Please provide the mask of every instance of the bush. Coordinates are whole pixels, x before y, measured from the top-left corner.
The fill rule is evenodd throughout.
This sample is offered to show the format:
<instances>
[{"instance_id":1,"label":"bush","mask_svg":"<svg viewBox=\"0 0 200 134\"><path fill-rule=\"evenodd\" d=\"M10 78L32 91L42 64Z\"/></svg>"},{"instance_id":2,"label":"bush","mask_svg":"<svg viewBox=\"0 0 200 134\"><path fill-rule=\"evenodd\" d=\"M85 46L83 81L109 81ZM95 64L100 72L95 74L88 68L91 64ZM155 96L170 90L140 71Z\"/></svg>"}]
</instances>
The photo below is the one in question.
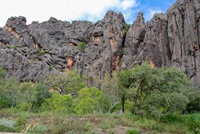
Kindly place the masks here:
<instances>
[{"instance_id":1,"label":"bush","mask_svg":"<svg viewBox=\"0 0 200 134\"><path fill-rule=\"evenodd\" d=\"M0 119L0 132L17 132L16 126L16 122L14 121L7 120L3 119Z\"/></svg>"},{"instance_id":2,"label":"bush","mask_svg":"<svg viewBox=\"0 0 200 134\"><path fill-rule=\"evenodd\" d=\"M86 46L88 45L84 42L80 42L77 47L78 50L80 51L84 51Z\"/></svg>"},{"instance_id":3,"label":"bush","mask_svg":"<svg viewBox=\"0 0 200 134\"><path fill-rule=\"evenodd\" d=\"M13 45L12 45L11 44L10 49L16 49L18 47Z\"/></svg>"},{"instance_id":4,"label":"bush","mask_svg":"<svg viewBox=\"0 0 200 134\"><path fill-rule=\"evenodd\" d=\"M200 112L200 94L199 96L190 101L191 102L187 105L186 110L187 111L190 113L195 113Z\"/></svg>"},{"instance_id":5,"label":"bush","mask_svg":"<svg viewBox=\"0 0 200 134\"><path fill-rule=\"evenodd\" d=\"M36 92L34 100L32 102L31 110L35 112L39 112L40 110L40 108L45 101L46 99L51 97L51 95L49 91L49 86L44 83L44 84L39 83L35 83L36 85Z\"/></svg>"},{"instance_id":6,"label":"bush","mask_svg":"<svg viewBox=\"0 0 200 134\"><path fill-rule=\"evenodd\" d=\"M172 114L168 114L166 115L161 118L161 122L167 123L170 124L182 124L186 125L188 130L196 133L200 133L200 114L194 114L184 115Z\"/></svg>"},{"instance_id":7,"label":"bush","mask_svg":"<svg viewBox=\"0 0 200 134\"><path fill-rule=\"evenodd\" d=\"M0 79L5 78L7 71L5 70L1 67L0 68Z\"/></svg>"},{"instance_id":8,"label":"bush","mask_svg":"<svg viewBox=\"0 0 200 134\"><path fill-rule=\"evenodd\" d=\"M124 23L123 26L123 28L125 32L125 34L127 34L130 27L130 25Z\"/></svg>"},{"instance_id":9,"label":"bush","mask_svg":"<svg viewBox=\"0 0 200 134\"><path fill-rule=\"evenodd\" d=\"M53 91L52 96L53 97L45 99L45 103L42 104L41 109L43 111L49 111L60 112L64 111L69 113L70 112L70 108L72 101L72 96L70 95L62 95L58 93L54 92Z\"/></svg>"},{"instance_id":10,"label":"bush","mask_svg":"<svg viewBox=\"0 0 200 134\"><path fill-rule=\"evenodd\" d=\"M138 129L128 129L126 132L126 134L140 134L140 130Z\"/></svg>"},{"instance_id":11,"label":"bush","mask_svg":"<svg viewBox=\"0 0 200 134\"><path fill-rule=\"evenodd\" d=\"M38 50L38 53L40 56L45 54L45 52L42 48L39 52Z\"/></svg>"},{"instance_id":12,"label":"bush","mask_svg":"<svg viewBox=\"0 0 200 134\"><path fill-rule=\"evenodd\" d=\"M96 111L97 112L103 112L108 111L109 103L108 99L99 89L92 87L94 88L85 88L81 89L78 93L78 97L73 101L72 107L74 112L79 115L88 114L92 113Z\"/></svg>"},{"instance_id":13,"label":"bush","mask_svg":"<svg viewBox=\"0 0 200 134\"><path fill-rule=\"evenodd\" d=\"M119 76L119 85L118 92L121 98L122 106L122 111L124 111L125 106L125 100L132 100L133 104L133 113L140 115L147 116L151 115L158 119L167 113L180 113L185 110L188 103L189 102L188 97L192 90L189 89L190 83L185 74L181 70L174 68L168 68L168 69L152 67L148 64L144 64L140 66L138 65L131 69L123 70Z\"/></svg>"},{"instance_id":14,"label":"bush","mask_svg":"<svg viewBox=\"0 0 200 134\"><path fill-rule=\"evenodd\" d=\"M34 126L31 128L30 129L28 132L33 133L38 133L36 134L45 133L47 131L47 127L46 126L42 124L37 124L39 125Z\"/></svg>"},{"instance_id":15,"label":"bush","mask_svg":"<svg viewBox=\"0 0 200 134\"><path fill-rule=\"evenodd\" d=\"M26 122L27 118L23 116L21 117L19 117L17 121L17 123L18 131L21 132L26 126Z\"/></svg>"}]
</instances>

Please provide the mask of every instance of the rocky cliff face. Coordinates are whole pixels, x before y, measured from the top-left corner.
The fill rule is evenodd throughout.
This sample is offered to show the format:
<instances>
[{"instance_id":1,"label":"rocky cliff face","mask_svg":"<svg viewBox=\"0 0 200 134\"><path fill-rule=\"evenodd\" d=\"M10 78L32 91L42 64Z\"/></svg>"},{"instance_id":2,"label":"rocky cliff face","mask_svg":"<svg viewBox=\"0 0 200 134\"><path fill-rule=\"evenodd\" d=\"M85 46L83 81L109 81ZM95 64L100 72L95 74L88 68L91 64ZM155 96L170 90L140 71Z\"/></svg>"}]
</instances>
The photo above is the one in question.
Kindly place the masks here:
<instances>
[{"instance_id":1,"label":"rocky cliff face","mask_svg":"<svg viewBox=\"0 0 200 134\"><path fill-rule=\"evenodd\" d=\"M132 67L136 64L140 64L145 61L148 61L152 66L165 67L175 66L179 68L185 72L189 78L194 81L195 85L200 86L200 53L199 49L200 45L200 0L178 0L172 7L168 9L167 13L163 14L155 14L151 20L144 25L142 13L139 14L136 21L132 25L128 33L126 38L125 49L130 51L123 56L125 63L124 61L123 68L128 66Z\"/></svg>"},{"instance_id":2,"label":"rocky cliff face","mask_svg":"<svg viewBox=\"0 0 200 134\"><path fill-rule=\"evenodd\" d=\"M94 24L88 21L73 21L72 23L60 21L54 18L50 18L48 21L40 23L36 22L32 22L30 25L26 25L26 18L22 17L12 17L8 19L6 26L0 29L0 66L8 70L10 76L14 75L18 77L23 81L31 80L36 81L42 76L46 76L52 71L61 72L66 69L72 70L74 69L78 69L80 73L88 76L90 85L92 85L94 77L103 78L106 71L112 75L112 71L115 70L119 71L122 69L133 67L146 61L150 63L153 68L153 66L164 67L168 67L175 66L185 71L188 77L194 81L195 85L200 86L200 53L199 49L200 45L200 0L179 0L164 14L155 14L149 22L145 23L143 16L143 13L139 13L136 19L127 32L127 25L122 14L111 11L107 12L104 18Z\"/></svg>"}]
</instances>

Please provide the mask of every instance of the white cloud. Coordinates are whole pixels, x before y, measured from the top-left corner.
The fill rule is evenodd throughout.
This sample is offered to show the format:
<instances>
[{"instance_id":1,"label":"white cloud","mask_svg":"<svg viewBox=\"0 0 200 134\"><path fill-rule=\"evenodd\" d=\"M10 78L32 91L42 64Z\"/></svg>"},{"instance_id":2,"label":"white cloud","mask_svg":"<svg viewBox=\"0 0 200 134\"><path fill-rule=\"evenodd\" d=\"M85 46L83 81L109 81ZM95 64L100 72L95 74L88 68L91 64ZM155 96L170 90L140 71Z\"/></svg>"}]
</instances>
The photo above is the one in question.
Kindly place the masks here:
<instances>
[{"instance_id":1,"label":"white cloud","mask_svg":"<svg viewBox=\"0 0 200 134\"><path fill-rule=\"evenodd\" d=\"M148 21L152 18L155 13L162 13L164 12L160 9L156 8L152 9L154 8L149 8L145 14L144 15L144 19L145 17L146 21Z\"/></svg>"},{"instance_id":2,"label":"white cloud","mask_svg":"<svg viewBox=\"0 0 200 134\"><path fill-rule=\"evenodd\" d=\"M61 20L67 20L67 21L83 19L88 19L91 21L97 21L98 19L102 19L103 15L107 12L106 11L111 9L114 10L121 11L125 13L131 8L137 5L137 4L136 0L55 0L35 0L31 1L25 0L4 0L1 2L0 15L0 26L4 26L6 24L6 20L12 16L23 16L27 18L28 24L32 22L33 21L38 21L40 22L48 20L50 17L54 17Z\"/></svg>"}]
</instances>

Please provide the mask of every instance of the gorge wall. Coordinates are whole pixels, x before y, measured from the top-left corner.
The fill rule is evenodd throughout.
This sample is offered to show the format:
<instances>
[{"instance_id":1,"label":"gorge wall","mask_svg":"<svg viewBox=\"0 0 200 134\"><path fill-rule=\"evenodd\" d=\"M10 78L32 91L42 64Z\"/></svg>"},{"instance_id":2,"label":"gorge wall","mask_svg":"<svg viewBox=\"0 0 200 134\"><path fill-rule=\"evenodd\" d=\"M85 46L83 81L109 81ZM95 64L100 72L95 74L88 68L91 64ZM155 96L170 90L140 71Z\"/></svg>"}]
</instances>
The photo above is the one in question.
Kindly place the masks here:
<instances>
[{"instance_id":1,"label":"gorge wall","mask_svg":"<svg viewBox=\"0 0 200 134\"><path fill-rule=\"evenodd\" d=\"M94 76L101 79L104 77L105 72L111 73L115 70L119 71L126 68L131 68L138 64L148 61L152 66L167 67L176 66L185 72L189 78L193 80L195 85L200 87L200 9L200 0L178 0L166 13L159 14L155 14L151 20L145 23L142 11L138 14L137 18L129 28L125 21L122 13L116 13L113 11L108 11L102 20L100 20L95 23L87 21L74 21L70 23L66 21L61 21L54 18L51 18L47 21L41 23L33 22L29 25L26 25L26 18L21 16L19 17L12 17L8 19L6 25L2 28L0 28L0 66L8 70L8 76L15 76L19 77L21 81L36 81L42 76L47 76L53 71L59 73L67 69L71 70L78 69L81 75L84 74L88 76L88 83L92 85Z\"/></svg>"}]
</instances>

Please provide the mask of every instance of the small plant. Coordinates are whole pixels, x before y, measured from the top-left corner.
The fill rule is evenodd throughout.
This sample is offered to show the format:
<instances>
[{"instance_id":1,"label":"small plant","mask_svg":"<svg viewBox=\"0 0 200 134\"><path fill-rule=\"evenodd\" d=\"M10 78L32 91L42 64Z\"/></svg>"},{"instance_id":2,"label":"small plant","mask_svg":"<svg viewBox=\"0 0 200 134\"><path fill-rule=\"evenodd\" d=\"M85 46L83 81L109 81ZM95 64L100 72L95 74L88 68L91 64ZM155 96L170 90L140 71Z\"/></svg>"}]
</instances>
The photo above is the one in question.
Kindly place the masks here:
<instances>
[{"instance_id":1,"label":"small plant","mask_svg":"<svg viewBox=\"0 0 200 134\"><path fill-rule=\"evenodd\" d=\"M198 96L194 98L194 99L189 102L189 104L187 104L187 109L186 107L187 112L192 113L198 113L196 112L200 111L200 102L199 104L200 100L200 95L198 95Z\"/></svg>"},{"instance_id":2,"label":"small plant","mask_svg":"<svg viewBox=\"0 0 200 134\"><path fill-rule=\"evenodd\" d=\"M26 119L27 121L26 117L22 117L24 116L20 117L19 117L17 121L17 125L18 129L19 132L23 130L25 128L26 124Z\"/></svg>"},{"instance_id":3,"label":"small plant","mask_svg":"<svg viewBox=\"0 0 200 134\"><path fill-rule=\"evenodd\" d=\"M116 123L113 121L109 119L105 119L104 121L103 119L99 125L100 125L100 128L105 129L109 129L115 127Z\"/></svg>"},{"instance_id":4,"label":"small plant","mask_svg":"<svg viewBox=\"0 0 200 134\"><path fill-rule=\"evenodd\" d=\"M84 51L86 46L88 45L84 42L82 42L78 44L77 49L80 51Z\"/></svg>"},{"instance_id":5,"label":"small plant","mask_svg":"<svg viewBox=\"0 0 200 134\"><path fill-rule=\"evenodd\" d=\"M46 126L42 124L38 124L38 125L32 127L29 131L29 132L34 133L39 133L37 134L42 133L43 133L47 131L47 127Z\"/></svg>"},{"instance_id":6,"label":"small plant","mask_svg":"<svg viewBox=\"0 0 200 134\"><path fill-rule=\"evenodd\" d=\"M123 28L125 32L125 34L127 34L130 27L130 25L124 23L123 26Z\"/></svg>"},{"instance_id":7,"label":"small plant","mask_svg":"<svg viewBox=\"0 0 200 134\"><path fill-rule=\"evenodd\" d=\"M40 56L45 54L45 52L42 48L38 53Z\"/></svg>"},{"instance_id":8,"label":"small plant","mask_svg":"<svg viewBox=\"0 0 200 134\"><path fill-rule=\"evenodd\" d=\"M17 132L16 129L16 123L17 122L8 120L2 119L0 119L0 131L3 132Z\"/></svg>"},{"instance_id":9,"label":"small plant","mask_svg":"<svg viewBox=\"0 0 200 134\"><path fill-rule=\"evenodd\" d=\"M126 54L126 52L124 48L121 52L121 56L122 56Z\"/></svg>"},{"instance_id":10,"label":"small plant","mask_svg":"<svg viewBox=\"0 0 200 134\"><path fill-rule=\"evenodd\" d=\"M49 71L52 71L53 69L53 65L50 65L49 67Z\"/></svg>"},{"instance_id":11,"label":"small plant","mask_svg":"<svg viewBox=\"0 0 200 134\"><path fill-rule=\"evenodd\" d=\"M12 45L11 44L10 49L16 49L18 47L13 45Z\"/></svg>"},{"instance_id":12,"label":"small plant","mask_svg":"<svg viewBox=\"0 0 200 134\"><path fill-rule=\"evenodd\" d=\"M67 31L70 31L71 30L70 26L68 29L67 27Z\"/></svg>"},{"instance_id":13,"label":"small plant","mask_svg":"<svg viewBox=\"0 0 200 134\"><path fill-rule=\"evenodd\" d=\"M126 134L140 134L140 130L138 129L128 129L126 132Z\"/></svg>"}]
</instances>

